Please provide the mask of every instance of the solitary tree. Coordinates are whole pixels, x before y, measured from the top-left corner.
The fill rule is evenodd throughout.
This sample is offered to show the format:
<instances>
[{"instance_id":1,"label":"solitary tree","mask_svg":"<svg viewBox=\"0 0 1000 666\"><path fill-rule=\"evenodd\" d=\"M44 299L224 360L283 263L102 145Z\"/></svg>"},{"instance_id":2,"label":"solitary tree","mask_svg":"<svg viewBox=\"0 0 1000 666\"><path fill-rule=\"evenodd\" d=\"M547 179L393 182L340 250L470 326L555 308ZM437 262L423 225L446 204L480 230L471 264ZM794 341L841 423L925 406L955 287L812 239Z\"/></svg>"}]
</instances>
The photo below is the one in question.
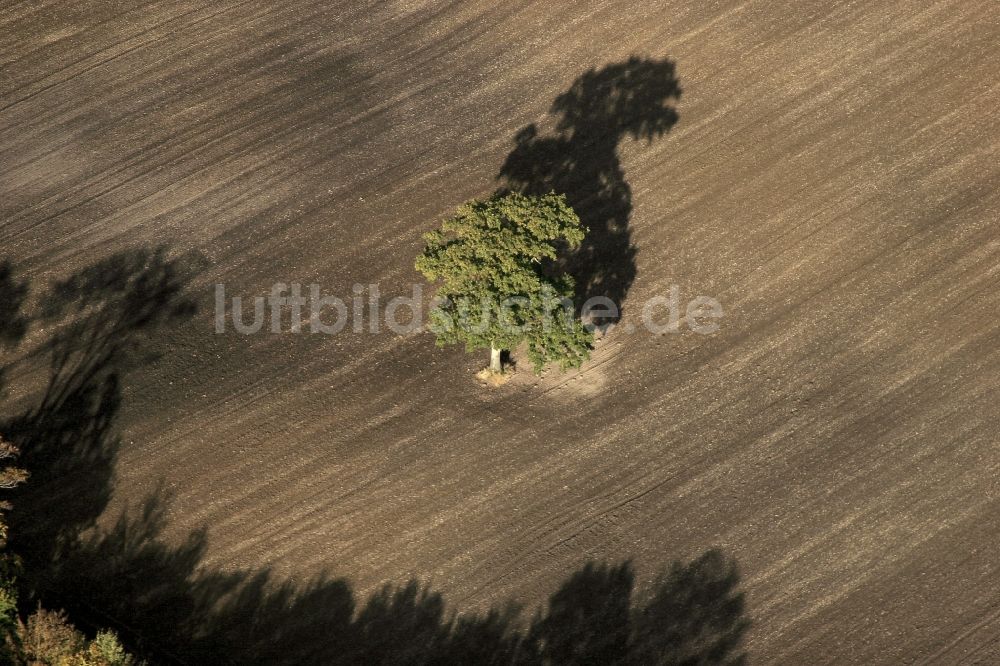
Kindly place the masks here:
<instances>
[{"instance_id":1,"label":"solitary tree","mask_svg":"<svg viewBox=\"0 0 1000 666\"><path fill-rule=\"evenodd\" d=\"M589 354L593 337L575 316L571 297L574 286L572 277L558 270L555 262L560 246L576 248L587 232L563 195L549 194L534 197L515 193L467 202L438 230L425 235L426 248L416 261L416 267L429 281L442 283L437 293L438 303L429 318L439 345L464 343L469 351L481 348L491 348L490 371L502 372L502 352L527 342L528 355L538 373L547 363L556 362L562 368L579 367Z\"/></svg>"}]
</instances>

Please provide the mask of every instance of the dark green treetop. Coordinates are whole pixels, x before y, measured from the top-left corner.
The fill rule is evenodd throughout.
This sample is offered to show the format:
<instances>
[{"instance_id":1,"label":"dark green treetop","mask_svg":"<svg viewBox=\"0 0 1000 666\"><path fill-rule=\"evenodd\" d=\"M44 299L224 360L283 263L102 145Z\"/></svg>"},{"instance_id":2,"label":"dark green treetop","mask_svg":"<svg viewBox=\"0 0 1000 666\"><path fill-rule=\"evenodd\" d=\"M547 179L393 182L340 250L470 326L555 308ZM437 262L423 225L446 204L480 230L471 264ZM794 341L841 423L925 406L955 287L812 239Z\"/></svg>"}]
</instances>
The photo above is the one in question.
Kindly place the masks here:
<instances>
[{"instance_id":1,"label":"dark green treetop","mask_svg":"<svg viewBox=\"0 0 1000 666\"><path fill-rule=\"evenodd\" d=\"M429 317L439 345L464 343L469 351L477 349L510 350L525 342L536 373L549 363L556 363L563 369L580 366L588 357L594 337L574 315L572 300L574 282L570 275L555 270L559 247L577 248L587 232L563 195L552 193L540 196L511 193L465 203L436 231L425 234L426 247L414 264L430 282L442 282L437 294L438 303Z\"/></svg>"}]
</instances>

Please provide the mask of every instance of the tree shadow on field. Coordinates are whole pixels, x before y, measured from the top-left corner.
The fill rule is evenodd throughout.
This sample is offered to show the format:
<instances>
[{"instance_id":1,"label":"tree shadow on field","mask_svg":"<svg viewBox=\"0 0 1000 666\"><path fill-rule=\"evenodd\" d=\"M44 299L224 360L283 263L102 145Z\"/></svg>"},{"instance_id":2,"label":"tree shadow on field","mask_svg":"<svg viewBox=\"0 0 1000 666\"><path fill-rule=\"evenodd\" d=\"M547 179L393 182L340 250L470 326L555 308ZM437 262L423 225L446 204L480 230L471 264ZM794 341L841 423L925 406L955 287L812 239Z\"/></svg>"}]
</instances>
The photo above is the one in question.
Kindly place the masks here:
<instances>
[{"instance_id":1,"label":"tree shadow on field","mask_svg":"<svg viewBox=\"0 0 1000 666\"><path fill-rule=\"evenodd\" d=\"M565 259L564 266L575 279L577 301L604 295L620 306L636 275L636 252L628 225L632 209L632 192L626 180L618 155L618 146L625 137L651 142L667 133L680 118L672 105L681 98L681 90L673 61L633 57L626 61L587 71L553 102L549 113L558 116L553 136L540 136L537 124L526 125L515 137L516 146L507 157L497 177L504 183L502 190L532 194L563 193L589 231L581 246Z\"/></svg>"},{"instance_id":2,"label":"tree shadow on field","mask_svg":"<svg viewBox=\"0 0 1000 666\"><path fill-rule=\"evenodd\" d=\"M27 330L28 322L26 315L22 312L29 290L27 282L15 278L11 263L7 260L0 262L0 345L16 346Z\"/></svg>"},{"instance_id":3,"label":"tree shadow on field","mask_svg":"<svg viewBox=\"0 0 1000 666\"><path fill-rule=\"evenodd\" d=\"M80 532L92 526L107 504L111 492L113 471L120 444L112 426L121 402L120 375L132 365L150 360L140 355L140 340L171 322L191 317L195 303L181 294L201 261L192 255L169 259L165 248L153 250L135 250L118 253L52 285L31 317L20 315L24 331L36 321L51 333L25 360L44 360L48 365L48 382L36 406L0 425L0 432L22 450L18 463L30 473L29 481L11 495L16 509L11 515L11 549L23 558L27 574L21 578L29 598L46 594L67 556L76 547Z\"/></svg>"},{"instance_id":4,"label":"tree shadow on field","mask_svg":"<svg viewBox=\"0 0 1000 666\"><path fill-rule=\"evenodd\" d=\"M415 580L387 585L361 600L346 579L320 577L302 585L276 579L269 569L222 571L206 566L207 533L196 530L180 543L163 538L169 495L159 488L107 528L94 527L113 490L113 471L121 442L114 424L122 401L120 375L147 359L142 345L195 311L186 285L201 265L196 257L171 258L162 250L119 253L51 286L35 318L51 333L30 355L48 360L49 381L36 406L1 426L0 432L23 448L20 462L32 475L13 497L10 549L24 559L21 600L28 611L36 604L66 609L73 623L90 632L106 627L116 630L130 649L155 664L513 664L533 666L564 664L736 664L743 661L741 644L748 622L735 561L715 550L688 563L674 562L651 588L637 591L631 563L588 563L565 580L543 608L527 619L514 604L497 606L485 612L460 613L448 608L441 594ZM26 297L27 285L14 279L9 268L0 279L0 290ZM16 340L30 327L31 318L25 318ZM21 318L21 305L9 309Z\"/></svg>"},{"instance_id":5,"label":"tree shadow on field","mask_svg":"<svg viewBox=\"0 0 1000 666\"><path fill-rule=\"evenodd\" d=\"M0 350L7 348L15 348L19 343L27 331L29 321L26 315L22 311L29 292L28 282L15 278L13 268L10 262L5 260L0 263ZM4 382L6 368L0 366L0 398L3 394Z\"/></svg>"},{"instance_id":6,"label":"tree shadow on field","mask_svg":"<svg viewBox=\"0 0 1000 666\"><path fill-rule=\"evenodd\" d=\"M547 614L533 624L532 630L539 637L541 664L740 664L746 659L739 646L750 621L744 618L744 597L737 590L739 575L735 562L715 549L686 564L677 562L664 572L652 587L643 591L638 600L632 599L634 573L629 563L613 565L589 563L570 577L550 599Z\"/></svg>"},{"instance_id":7,"label":"tree shadow on field","mask_svg":"<svg viewBox=\"0 0 1000 666\"><path fill-rule=\"evenodd\" d=\"M131 648L157 663L205 664L454 664L571 665L742 664L746 658L740 646L749 623L735 562L715 549L688 563L675 562L651 588L636 592L632 564L588 563L568 578L528 623L515 605L497 606L484 613L460 613L449 610L441 594L413 579L401 585L386 585L361 602L346 579L318 578L304 585L276 582L269 570L222 573L200 567L206 544L205 533L194 533L182 546L166 546L159 537L164 524L162 498L152 497L135 517L123 516L115 527L82 543L65 570L73 576L60 582L73 589L69 616L84 619L89 626L113 626Z\"/></svg>"}]
</instances>

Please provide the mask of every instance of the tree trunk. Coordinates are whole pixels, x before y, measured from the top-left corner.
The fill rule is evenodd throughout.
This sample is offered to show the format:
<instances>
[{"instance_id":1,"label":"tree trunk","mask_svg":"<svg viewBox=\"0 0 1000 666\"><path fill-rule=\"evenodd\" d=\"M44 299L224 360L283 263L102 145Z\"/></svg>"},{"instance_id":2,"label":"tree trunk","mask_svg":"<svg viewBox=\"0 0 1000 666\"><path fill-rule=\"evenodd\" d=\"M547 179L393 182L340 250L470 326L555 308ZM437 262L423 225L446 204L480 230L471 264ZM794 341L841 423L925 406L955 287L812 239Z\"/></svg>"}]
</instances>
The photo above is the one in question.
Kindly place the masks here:
<instances>
[{"instance_id":1,"label":"tree trunk","mask_svg":"<svg viewBox=\"0 0 1000 666\"><path fill-rule=\"evenodd\" d=\"M501 360L502 350L495 348L491 348L491 359L489 368L491 372L498 373L502 373L502 362Z\"/></svg>"}]
</instances>

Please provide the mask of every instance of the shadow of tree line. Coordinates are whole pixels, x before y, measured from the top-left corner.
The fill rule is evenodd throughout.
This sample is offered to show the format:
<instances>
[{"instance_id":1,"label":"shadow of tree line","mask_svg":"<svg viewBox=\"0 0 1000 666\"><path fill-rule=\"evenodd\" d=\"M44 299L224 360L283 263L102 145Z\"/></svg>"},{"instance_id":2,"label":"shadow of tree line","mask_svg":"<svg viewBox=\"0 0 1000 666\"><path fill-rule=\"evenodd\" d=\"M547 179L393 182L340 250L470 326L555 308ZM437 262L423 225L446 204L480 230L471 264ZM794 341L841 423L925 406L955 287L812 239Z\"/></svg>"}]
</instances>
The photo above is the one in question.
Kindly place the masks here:
<instances>
[{"instance_id":1,"label":"shadow of tree line","mask_svg":"<svg viewBox=\"0 0 1000 666\"><path fill-rule=\"evenodd\" d=\"M588 563L570 576L529 621L513 606L497 607L484 614L449 612L441 595L413 580L403 585L387 585L363 602L355 597L348 580L321 578L302 586L276 580L268 570L229 573L204 569L202 563L207 544L204 531L192 533L182 545L168 545L162 538L168 497L159 490L150 495L137 513L122 515L110 529L93 529L112 494L114 465L121 445L113 424L121 405L121 374L144 361L142 342L193 315L196 305L185 287L200 264L196 257L170 258L164 249L121 252L51 286L36 316L51 334L28 355L47 358L50 379L36 406L0 425L0 432L22 448L21 464L31 472L30 481L13 496L10 548L24 559L22 602L66 609L75 623L86 628L113 627L133 650L156 663L309 664L709 664L742 662L741 640L747 625L736 563L715 550L689 563L674 563L652 589L636 593L631 564ZM3 340L12 346L32 323L22 312L28 291L5 264L0 272L0 298L6 313Z\"/></svg>"},{"instance_id":2,"label":"shadow of tree line","mask_svg":"<svg viewBox=\"0 0 1000 666\"><path fill-rule=\"evenodd\" d=\"M66 609L79 627L113 627L131 649L155 663L286 664L735 664L743 662L742 639L748 625L735 561L715 549L690 562L674 562L649 589L637 590L632 564L588 562L566 579L530 619L510 604L480 614L449 611L441 595L416 581L385 586L362 602L346 580L322 577L302 586L276 580L269 570L220 572L202 566L207 545L205 531L195 531L179 546L162 540L168 496L161 489L152 493L136 513L125 513L108 530L95 528L113 493L114 467L122 444L114 425L122 402L121 376L149 359L144 343L195 314L196 304L187 287L204 263L197 255L171 257L165 248L122 251L50 286L35 314L26 314L28 284L16 278L9 263L0 264L0 345L16 347L36 319L48 334L27 356L48 361L49 380L36 406L0 424L0 433L19 446L31 479L13 495L10 548L24 559L21 603ZM681 95L669 61L632 60L584 74L552 107L563 116L555 137L539 138L533 128L525 128L500 174L512 189L565 191L591 230L591 239L570 262L578 269L578 287L594 294L623 295L634 275L634 252L627 228L632 199L617 158L617 143L626 135L651 140L669 130L677 115L664 103Z\"/></svg>"}]
</instances>

